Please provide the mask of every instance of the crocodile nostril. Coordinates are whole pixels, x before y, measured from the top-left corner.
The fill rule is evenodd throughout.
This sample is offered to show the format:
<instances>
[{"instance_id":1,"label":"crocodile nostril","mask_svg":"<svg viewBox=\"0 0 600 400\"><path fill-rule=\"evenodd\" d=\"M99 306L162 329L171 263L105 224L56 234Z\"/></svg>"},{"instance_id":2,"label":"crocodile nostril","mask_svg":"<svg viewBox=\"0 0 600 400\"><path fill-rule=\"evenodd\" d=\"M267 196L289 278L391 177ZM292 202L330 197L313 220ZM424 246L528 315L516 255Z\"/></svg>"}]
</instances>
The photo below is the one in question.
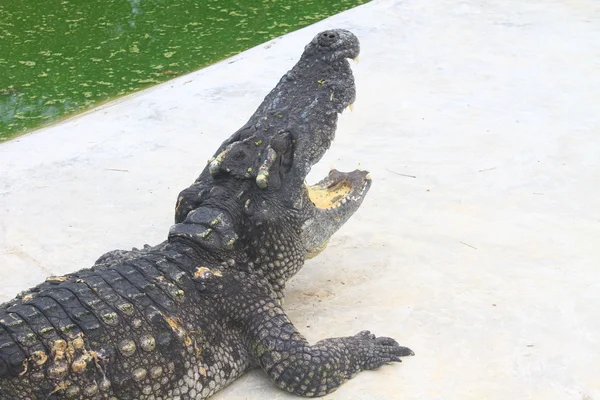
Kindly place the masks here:
<instances>
[{"instance_id":1,"label":"crocodile nostril","mask_svg":"<svg viewBox=\"0 0 600 400\"><path fill-rule=\"evenodd\" d=\"M331 38L335 38L336 35L334 34L329 34L328 37Z\"/></svg>"}]
</instances>

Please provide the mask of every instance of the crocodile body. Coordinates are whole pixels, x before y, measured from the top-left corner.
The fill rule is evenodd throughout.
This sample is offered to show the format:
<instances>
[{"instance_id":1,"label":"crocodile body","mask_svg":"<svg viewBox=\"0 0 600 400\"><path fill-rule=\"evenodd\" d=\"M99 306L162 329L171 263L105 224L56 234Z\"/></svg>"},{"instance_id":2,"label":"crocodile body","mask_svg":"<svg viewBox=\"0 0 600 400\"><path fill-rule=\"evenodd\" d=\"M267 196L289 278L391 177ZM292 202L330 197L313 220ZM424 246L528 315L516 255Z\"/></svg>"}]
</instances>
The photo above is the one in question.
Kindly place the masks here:
<instances>
[{"instance_id":1,"label":"crocodile body","mask_svg":"<svg viewBox=\"0 0 600 400\"><path fill-rule=\"evenodd\" d=\"M372 369L414 353L387 337L376 337L366 330L350 337L326 339L311 345L293 325L282 308L284 284L299 271L305 260L323 250L330 236L358 209L372 182L366 171L341 172L333 170L328 177L310 188L303 183L307 174L328 148L336 131L337 115L355 100L354 80L347 59L358 57L358 39L348 31L336 30L319 33L306 47L301 58L268 95L248 122L222 144L196 181L178 196L174 223L164 243L130 251L115 251L105 254L90 268L60 277L53 277L0 306L0 400L104 399L183 400L207 398L251 368L260 366L278 386L297 395L320 396L330 393L361 370Z\"/></svg>"}]
</instances>

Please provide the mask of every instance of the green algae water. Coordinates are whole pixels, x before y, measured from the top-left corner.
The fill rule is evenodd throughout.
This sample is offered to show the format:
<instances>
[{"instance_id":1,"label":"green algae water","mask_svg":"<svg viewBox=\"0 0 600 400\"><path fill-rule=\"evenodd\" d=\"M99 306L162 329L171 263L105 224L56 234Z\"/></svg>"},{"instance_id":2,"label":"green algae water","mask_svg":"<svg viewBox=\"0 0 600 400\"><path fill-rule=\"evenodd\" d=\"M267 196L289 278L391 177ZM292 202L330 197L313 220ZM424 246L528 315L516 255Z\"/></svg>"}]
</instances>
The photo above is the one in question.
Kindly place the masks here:
<instances>
[{"instance_id":1,"label":"green algae water","mask_svg":"<svg viewBox=\"0 0 600 400\"><path fill-rule=\"evenodd\" d=\"M0 142L107 101L200 68L286 33L314 23L331 15L364 3L369 0L105 0L101 1L79 0L0 0Z\"/></svg>"}]
</instances>

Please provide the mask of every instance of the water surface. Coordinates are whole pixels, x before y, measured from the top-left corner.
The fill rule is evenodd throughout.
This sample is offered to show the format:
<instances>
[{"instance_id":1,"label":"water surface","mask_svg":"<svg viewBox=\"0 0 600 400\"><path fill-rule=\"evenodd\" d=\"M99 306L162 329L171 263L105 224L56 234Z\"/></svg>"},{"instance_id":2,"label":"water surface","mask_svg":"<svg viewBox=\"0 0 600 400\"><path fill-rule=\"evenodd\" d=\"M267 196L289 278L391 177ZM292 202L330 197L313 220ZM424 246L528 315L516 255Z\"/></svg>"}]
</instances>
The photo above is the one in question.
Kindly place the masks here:
<instances>
[{"instance_id":1,"label":"water surface","mask_svg":"<svg viewBox=\"0 0 600 400\"><path fill-rule=\"evenodd\" d=\"M369 0L147 0L8 0L0 2L0 142L7 139L92 107L100 103L164 81L174 77L200 68L286 33L311 24Z\"/></svg>"}]
</instances>

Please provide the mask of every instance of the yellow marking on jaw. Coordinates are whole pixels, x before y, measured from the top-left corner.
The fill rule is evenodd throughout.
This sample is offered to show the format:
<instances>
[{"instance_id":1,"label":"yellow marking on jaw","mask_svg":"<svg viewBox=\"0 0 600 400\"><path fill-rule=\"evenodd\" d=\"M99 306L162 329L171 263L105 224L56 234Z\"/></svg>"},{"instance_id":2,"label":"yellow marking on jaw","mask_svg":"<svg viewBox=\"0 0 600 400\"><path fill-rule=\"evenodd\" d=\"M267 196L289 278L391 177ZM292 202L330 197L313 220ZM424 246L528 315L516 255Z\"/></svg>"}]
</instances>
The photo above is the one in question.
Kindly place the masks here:
<instances>
[{"instance_id":1,"label":"yellow marking on jaw","mask_svg":"<svg viewBox=\"0 0 600 400\"><path fill-rule=\"evenodd\" d=\"M334 186L325 187L317 185L307 186L309 197L316 207L323 209L331 208L348 194L352 188L350 184L346 182L340 182L333 185Z\"/></svg>"}]
</instances>

